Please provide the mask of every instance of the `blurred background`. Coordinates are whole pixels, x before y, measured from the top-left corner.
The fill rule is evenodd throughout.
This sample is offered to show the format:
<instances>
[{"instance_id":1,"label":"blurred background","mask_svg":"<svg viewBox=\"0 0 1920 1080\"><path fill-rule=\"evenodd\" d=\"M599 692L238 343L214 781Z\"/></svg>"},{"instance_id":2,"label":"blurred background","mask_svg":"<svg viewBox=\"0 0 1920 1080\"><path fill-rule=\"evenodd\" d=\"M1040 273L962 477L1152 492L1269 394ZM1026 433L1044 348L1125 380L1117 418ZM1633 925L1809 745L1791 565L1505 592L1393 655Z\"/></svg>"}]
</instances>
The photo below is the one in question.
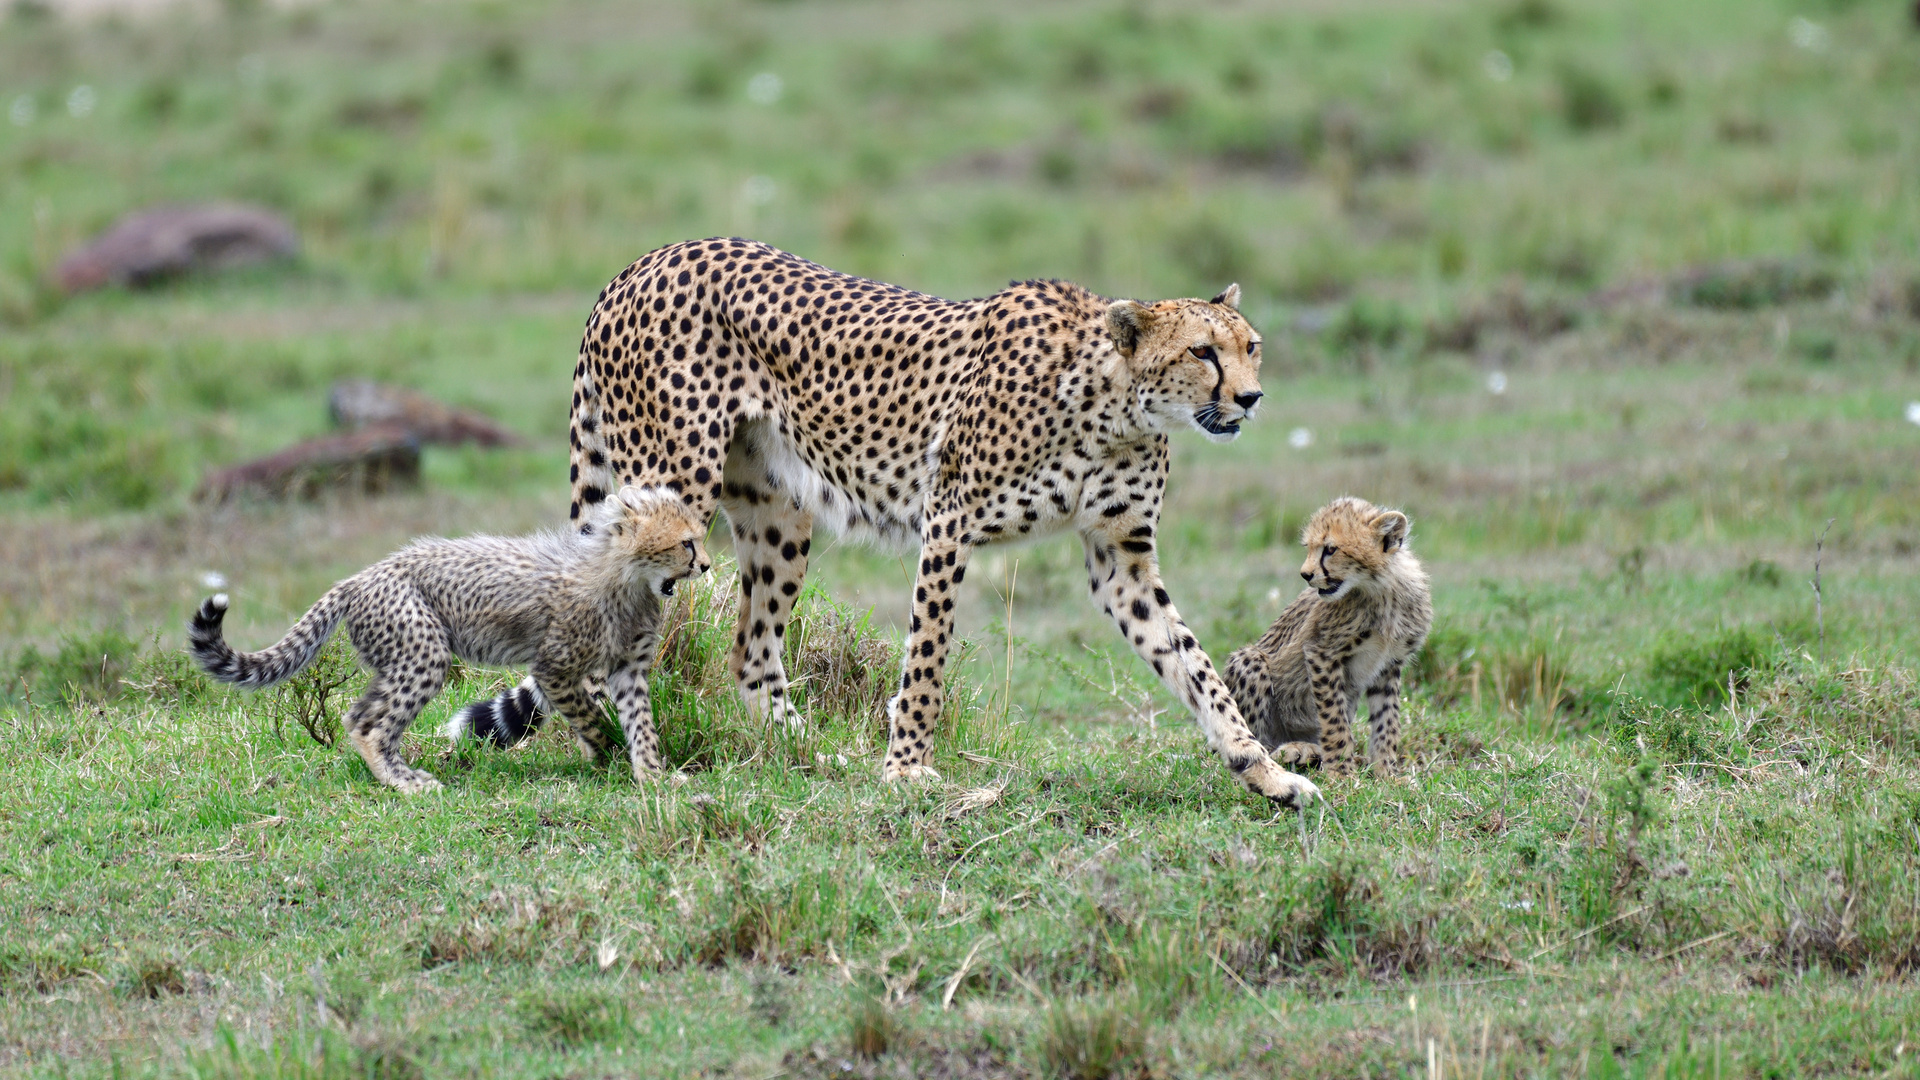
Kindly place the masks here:
<instances>
[{"instance_id":1,"label":"blurred background","mask_svg":"<svg viewBox=\"0 0 1920 1080\"><path fill-rule=\"evenodd\" d=\"M712 233L757 237L829 266L952 297L983 295L1018 277L1068 277L1109 296L1209 295L1236 280L1268 341L1263 414L1231 447L1178 439L1164 553L1175 597L1216 659L1253 637L1291 596L1297 529L1312 508L1346 491L1407 509L1435 575L1442 619L1425 677L1437 701L1569 724L1621 682L1683 694L1688 648L1759 661L1815 641L1864 656L1912 656L1920 598L1920 37L1911 5L1871 0L1212 2L825 0L157 4L12 0L0 21L0 650L10 694L99 682L141 647L172 647L197 596L230 586L242 642L277 633L327 585L415 535L556 525L565 514L567 404L578 333L600 285L648 249ZM1100 666L1118 641L1083 599L1076 541L984 554L960 626L1032 678L1031 712L1084 713L1157 700ZM340 382L373 379L503 426L509 446L429 443L390 477L251 489L216 471L338 435ZM217 245L130 269L111 263L146 240L85 246L138 210L255 207L255 263ZM909 574L898 557L841 544L813 561L828 593L898 623ZM1828 520L1821 622L1806 581Z\"/></svg>"}]
</instances>

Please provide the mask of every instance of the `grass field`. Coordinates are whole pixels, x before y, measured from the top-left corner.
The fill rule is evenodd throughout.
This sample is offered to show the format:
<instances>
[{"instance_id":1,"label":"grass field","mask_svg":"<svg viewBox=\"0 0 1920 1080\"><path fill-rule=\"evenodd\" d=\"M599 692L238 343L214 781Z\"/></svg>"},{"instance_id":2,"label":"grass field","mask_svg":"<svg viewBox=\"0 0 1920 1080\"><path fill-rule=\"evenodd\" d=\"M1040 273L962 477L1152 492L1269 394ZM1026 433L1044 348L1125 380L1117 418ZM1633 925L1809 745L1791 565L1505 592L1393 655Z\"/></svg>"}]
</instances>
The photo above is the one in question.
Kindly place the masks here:
<instances>
[{"instance_id":1,"label":"grass field","mask_svg":"<svg viewBox=\"0 0 1920 1080\"><path fill-rule=\"evenodd\" d=\"M0 1071L24 1075L413 1080L445 1076L1920 1076L1920 405L1920 39L1903 4L1874 2L1013 4L872 0L261 5L234 1L191 12L73 24L14 3L0 25L0 736ZM1073 539L976 555L936 785L898 791L875 776L908 579L900 556L827 542L789 649L815 729L785 738L753 729L724 683L728 565L688 600L655 684L667 754L687 778L649 788L582 766L556 733L509 754L443 746L430 729L513 674L466 669L408 745L447 790L414 800L378 788L305 696L214 691L177 653L208 572L231 582L234 641L266 643L329 584L422 532L523 531L563 516L568 383L579 327L601 283L656 244L703 234L751 234L830 265L957 297L1030 276L1068 276L1108 295L1208 295L1236 279L1269 343L1262 416L1229 447L1178 438L1162 553L1172 594L1216 660L1257 634L1292 594L1298 528L1312 508L1345 491L1406 509L1434 580L1438 625L1409 696L1411 769L1329 784L1327 805L1278 817L1236 786L1085 598ZM361 374L401 382L496 416L529 439L511 451L429 449L419 491L290 505L194 503L201 473L325 430L327 385ZM285 267L63 299L45 282L60 253L134 205L211 197L264 201L300 226L304 255ZM343 653L325 666L334 710L357 685Z\"/></svg>"}]
</instances>

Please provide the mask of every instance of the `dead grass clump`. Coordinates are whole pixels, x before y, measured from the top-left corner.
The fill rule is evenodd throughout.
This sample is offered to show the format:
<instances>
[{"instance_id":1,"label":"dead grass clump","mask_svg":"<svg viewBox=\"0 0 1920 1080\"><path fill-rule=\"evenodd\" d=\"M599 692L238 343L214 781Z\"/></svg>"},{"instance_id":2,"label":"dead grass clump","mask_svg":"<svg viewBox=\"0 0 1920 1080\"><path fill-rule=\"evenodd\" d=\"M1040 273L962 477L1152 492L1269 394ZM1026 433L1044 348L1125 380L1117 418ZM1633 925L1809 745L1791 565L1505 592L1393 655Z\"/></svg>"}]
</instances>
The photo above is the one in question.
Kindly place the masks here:
<instances>
[{"instance_id":1,"label":"dead grass clump","mask_svg":"<svg viewBox=\"0 0 1920 1080\"><path fill-rule=\"evenodd\" d=\"M868 989L855 992L848 1011L849 1044L852 1054L870 1060L880 1057L896 1044L901 1033L898 1019L882 994Z\"/></svg>"},{"instance_id":2,"label":"dead grass clump","mask_svg":"<svg viewBox=\"0 0 1920 1080\"><path fill-rule=\"evenodd\" d=\"M808 711L817 717L834 716L885 723L885 706L898 679L900 661L896 644L871 626L869 616L857 614L817 592L798 608L787 636L790 680L802 691Z\"/></svg>"},{"instance_id":3,"label":"dead grass clump","mask_svg":"<svg viewBox=\"0 0 1920 1080\"><path fill-rule=\"evenodd\" d=\"M1038 1054L1047 1075L1076 1080L1101 1080L1138 1074L1145 1045L1144 1029L1125 1001L1108 998L1055 1003L1048 1008L1038 1038Z\"/></svg>"},{"instance_id":4,"label":"dead grass clump","mask_svg":"<svg viewBox=\"0 0 1920 1080\"><path fill-rule=\"evenodd\" d=\"M546 892L528 893L497 890L486 898L480 914L429 932L420 946L422 967L479 962L554 963L582 963L590 957L600 919L575 898L557 898Z\"/></svg>"},{"instance_id":5,"label":"dead grass clump","mask_svg":"<svg viewBox=\"0 0 1920 1080\"><path fill-rule=\"evenodd\" d=\"M1752 716L1749 739L1792 750L1803 750L1809 741L1825 735L1839 744L1869 753L1907 759L1920 750L1920 683L1911 669L1857 666L1833 673L1806 662L1792 663L1792 658L1770 679L1756 682L1742 697L1738 709Z\"/></svg>"},{"instance_id":6,"label":"dead grass clump","mask_svg":"<svg viewBox=\"0 0 1920 1080\"><path fill-rule=\"evenodd\" d=\"M733 960L787 963L796 959L826 955L831 941L844 948L877 932L886 906L870 871L833 868L805 871L789 877L753 877L741 863L715 883L714 902L705 912L705 926L689 942L694 961L711 967Z\"/></svg>"},{"instance_id":7,"label":"dead grass clump","mask_svg":"<svg viewBox=\"0 0 1920 1080\"><path fill-rule=\"evenodd\" d=\"M1701 307L1726 310L1751 310L1805 300L1824 300L1838 284L1832 273L1819 267L1791 261L1762 260L1753 262L1720 264L1693 269L1677 277L1668 288L1674 302Z\"/></svg>"},{"instance_id":8,"label":"dead grass clump","mask_svg":"<svg viewBox=\"0 0 1920 1080\"><path fill-rule=\"evenodd\" d=\"M1912 836L1884 836L1885 843L1875 843L1849 822L1842 833L1838 865L1810 882L1786 883L1764 870L1757 877L1766 885L1749 884L1744 904L1764 956L1797 969L1820 966L1852 974L1878 970L1897 976L1920 970L1920 876L1910 858Z\"/></svg>"},{"instance_id":9,"label":"dead grass clump","mask_svg":"<svg viewBox=\"0 0 1920 1080\"><path fill-rule=\"evenodd\" d=\"M128 981L128 992L132 996L155 1000L167 996L185 994L188 989L187 979L181 967L172 959L149 957L141 960L134 966Z\"/></svg>"},{"instance_id":10,"label":"dead grass clump","mask_svg":"<svg viewBox=\"0 0 1920 1080\"><path fill-rule=\"evenodd\" d=\"M528 1029L543 1040L563 1049L614 1041L633 1029L626 1001L616 996L596 990L548 990L522 1000L519 1010Z\"/></svg>"},{"instance_id":11,"label":"dead grass clump","mask_svg":"<svg viewBox=\"0 0 1920 1080\"><path fill-rule=\"evenodd\" d=\"M0 702L24 703L30 698L37 705L58 705L73 711L110 700L119 695L139 653L140 643L119 630L110 629L88 634L67 634L51 654L41 652L35 645L29 645L16 657L0 688Z\"/></svg>"},{"instance_id":12,"label":"dead grass clump","mask_svg":"<svg viewBox=\"0 0 1920 1080\"><path fill-rule=\"evenodd\" d=\"M1507 334L1529 341L1546 339L1573 329L1577 324L1577 314L1571 306L1551 297L1530 297L1517 285L1509 285L1482 302L1446 318L1430 320L1425 327L1425 347L1430 351L1474 352L1480 345L1496 335Z\"/></svg>"},{"instance_id":13,"label":"dead grass clump","mask_svg":"<svg viewBox=\"0 0 1920 1080\"><path fill-rule=\"evenodd\" d=\"M199 1080L422 1080L425 1074L418 1060L405 1046L394 1040L356 1040L330 1029L300 1031L262 1045L240 1037L224 1023L220 1024L211 1049L188 1054L187 1072Z\"/></svg>"},{"instance_id":14,"label":"dead grass clump","mask_svg":"<svg viewBox=\"0 0 1920 1080\"><path fill-rule=\"evenodd\" d=\"M67 981L92 973L88 965L89 959L83 955L69 955L42 948L29 951L9 950L0 952L0 994L21 993L48 994Z\"/></svg>"},{"instance_id":15,"label":"dead grass clump","mask_svg":"<svg viewBox=\"0 0 1920 1080\"><path fill-rule=\"evenodd\" d=\"M1274 963L1291 972L1335 975L1360 974L1377 979L1408 977L1428 967L1440 952L1433 936L1433 915L1393 913L1384 902L1384 891L1353 862L1341 859L1316 865L1280 893L1263 927L1222 951L1240 968L1258 970Z\"/></svg>"}]
</instances>

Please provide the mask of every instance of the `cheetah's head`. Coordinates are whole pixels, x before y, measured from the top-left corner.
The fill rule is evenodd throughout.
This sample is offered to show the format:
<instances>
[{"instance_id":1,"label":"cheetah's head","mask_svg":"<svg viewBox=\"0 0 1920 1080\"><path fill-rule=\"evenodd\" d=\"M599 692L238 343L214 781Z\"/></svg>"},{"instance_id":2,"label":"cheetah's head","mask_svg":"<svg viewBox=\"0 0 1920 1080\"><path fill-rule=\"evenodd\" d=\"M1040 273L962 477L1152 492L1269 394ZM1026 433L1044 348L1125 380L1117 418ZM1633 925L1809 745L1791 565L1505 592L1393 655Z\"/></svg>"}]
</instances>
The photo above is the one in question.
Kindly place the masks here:
<instances>
[{"instance_id":1,"label":"cheetah's head","mask_svg":"<svg viewBox=\"0 0 1920 1080\"><path fill-rule=\"evenodd\" d=\"M704 574L712 565L704 544L705 526L677 494L667 488L625 485L614 498L603 501L599 509L605 520L597 523L611 549L626 563L629 580L646 583L661 596L671 595L678 581Z\"/></svg>"},{"instance_id":2,"label":"cheetah's head","mask_svg":"<svg viewBox=\"0 0 1920 1080\"><path fill-rule=\"evenodd\" d=\"M1138 405L1150 423L1163 429L1190 424L1214 442L1231 442L1262 396L1258 380L1261 338L1237 310L1241 291L1236 283L1209 301L1193 299L1164 300L1149 305L1131 300L1116 301L1108 310L1107 327L1117 350L1130 366Z\"/></svg>"},{"instance_id":3,"label":"cheetah's head","mask_svg":"<svg viewBox=\"0 0 1920 1080\"><path fill-rule=\"evenodd\" d=\"M1334 600L1356 588L1368 590L1387 587L1387 576L1396 557L1404 558L1409 528L1409 518L1400 511L1380 508L1362 499L1344 495L1316 511L1303 531L1302 540L1308 555L1301 568L1301 576L1323 599Z\"/></svg>"}]
</instances>

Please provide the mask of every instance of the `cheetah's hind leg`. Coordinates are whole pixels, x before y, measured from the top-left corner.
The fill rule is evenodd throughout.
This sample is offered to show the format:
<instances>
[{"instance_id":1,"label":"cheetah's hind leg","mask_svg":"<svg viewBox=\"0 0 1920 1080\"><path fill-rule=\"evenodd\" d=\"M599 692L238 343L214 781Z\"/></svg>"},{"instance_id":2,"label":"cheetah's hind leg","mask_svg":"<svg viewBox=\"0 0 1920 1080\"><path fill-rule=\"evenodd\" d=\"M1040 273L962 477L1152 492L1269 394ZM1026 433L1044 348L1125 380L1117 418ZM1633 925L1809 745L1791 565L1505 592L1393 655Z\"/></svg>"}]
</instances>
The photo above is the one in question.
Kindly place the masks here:
<instances>
[{"instance_id":1,"label":"cheetah's hind leg","mask_svg":"<svg viewBox=\"0 0 1920 1080\"><path fill-rule=\"evenodd\" d=\"M439 691L445 679L451 656L442 645L435 654L394 666L391 672L382 672L351 709L347 723L350 738L377 780L402 792L412 794L438 790L443 785L429 773L410 767L397 753L400 742L412 720Z\"/></svg>"},{"instance_id":2,"label":"cheetah's hind leg","mask_svg":"<svg viewBox=\"0 0 1920 1080\"><path fill-rule=\"evenodd\" d=\"M733 534L741 594L735 641L729 664L750 715L796 733L806 730L806 718L793 702L782 658L785 633L806 574L813 518L797 507L766 478L764 490L759 484L731 484L723 503ZM729 479L734 471L735 459L729 459ZM743 461L741 472L752 466Z\"/></svg>"}]
</instances>

